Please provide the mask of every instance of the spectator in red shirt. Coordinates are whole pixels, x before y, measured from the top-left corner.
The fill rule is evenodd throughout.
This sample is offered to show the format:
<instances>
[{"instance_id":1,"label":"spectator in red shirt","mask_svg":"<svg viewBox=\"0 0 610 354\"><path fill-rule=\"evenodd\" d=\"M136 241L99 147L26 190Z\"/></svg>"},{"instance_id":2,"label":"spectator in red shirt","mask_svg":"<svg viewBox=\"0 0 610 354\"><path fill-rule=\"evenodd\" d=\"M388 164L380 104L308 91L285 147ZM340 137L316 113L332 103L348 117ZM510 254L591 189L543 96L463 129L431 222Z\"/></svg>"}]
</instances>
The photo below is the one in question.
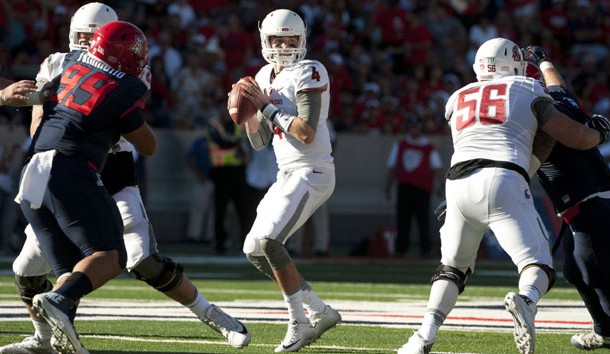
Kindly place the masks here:
<instances>
[{"instance_id":1,"label":"spectator in red shirt","mask_svg":"<svg viewBox=\"0 0 610 354\"><path fill-rule=\"evenodd\" d=\"M254 52L255 42L252 34L243 29L242 22L237 13L232 13L228 16L226 25L218 34L221 46L225 53L225 60L227 72L230 77L230 82L236 82L244 75L246 66Z\"/></svg>"}]
</instances>

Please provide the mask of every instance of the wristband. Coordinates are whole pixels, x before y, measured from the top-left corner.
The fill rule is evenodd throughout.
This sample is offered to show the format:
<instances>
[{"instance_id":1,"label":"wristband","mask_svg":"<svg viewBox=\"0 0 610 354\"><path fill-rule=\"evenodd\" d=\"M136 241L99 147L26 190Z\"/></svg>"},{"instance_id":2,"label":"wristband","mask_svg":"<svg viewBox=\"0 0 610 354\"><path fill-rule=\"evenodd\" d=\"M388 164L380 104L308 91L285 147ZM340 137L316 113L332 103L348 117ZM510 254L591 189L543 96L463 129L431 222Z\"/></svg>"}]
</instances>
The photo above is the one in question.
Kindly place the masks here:
<instances>
[{"instance_id":1,"label":"wristband","mask_svg":"<svg viewBox=\"0 0 610 354\"><path fill-rule=\"evenodd\" d=\"M282 131L286 133L289 127L292 122L296 117L285 112L281 110L274 105L270 103L262 107L261 112L263 115L275 125L279 127Z\"/></svg>"},{"instance_id":2,"label":"wristband","mask_svg":"<svg viewBox=\"0 0 610 354\"><path fill-rule=\"evenodd\" d=\"M274 105L270 103L263 106L260 111L266 118L272 122L274 121L275 116L280 110Z\"/></svg>"},{"instance_id":3,"label":"wristband","mask_svg":"<svg viewBox=\"0 0 610 354\"><path fill-rule=\"evenodd\" d=\"M0 90L0 105L1 107L4 103L3 92L4 91Z\"/></svg>"},{"instance_id":4,"label":"wristband","mask_svg":"<svg viewBox=\"0 0 610 354\"><path fill-rule=\"evenodd\" d=\"M539 67L541 71L543 71L547 69L553 69L555 68L553 64L549 61L544 61L540 63Z\"/></svg>"}]
</instances>

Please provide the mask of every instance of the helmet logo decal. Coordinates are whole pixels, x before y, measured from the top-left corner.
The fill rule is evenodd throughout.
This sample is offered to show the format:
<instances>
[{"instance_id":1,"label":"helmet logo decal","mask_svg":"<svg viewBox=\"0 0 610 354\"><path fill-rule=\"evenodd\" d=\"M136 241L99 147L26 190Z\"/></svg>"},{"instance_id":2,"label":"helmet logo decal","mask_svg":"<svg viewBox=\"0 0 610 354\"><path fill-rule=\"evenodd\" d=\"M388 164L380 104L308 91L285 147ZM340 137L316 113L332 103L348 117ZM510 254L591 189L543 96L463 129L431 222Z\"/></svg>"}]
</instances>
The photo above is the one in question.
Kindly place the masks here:
<instances>
[{"instance_id":1,"label":"helmet logo decal","mask_svg":"<svg viewBox=\"0 0 610 354\"><path fill-rule=\"evenodd\" d=\"M133 44L130 47L130 51L141 57L143 56L144 49L144 41L140 36L136 36L135 35Z\"/></svg>"},{"instance_id":2,"label":"helmet logo decal","mask_svg":"<svg viewBox=\"0 0 610 354\"><path fill-rule=\"evenodd\" d=\"M521 57L521 52L518 46L513 46L512 54L513 60L518 62L522 60Z\"/></svg>"}]
</instances>

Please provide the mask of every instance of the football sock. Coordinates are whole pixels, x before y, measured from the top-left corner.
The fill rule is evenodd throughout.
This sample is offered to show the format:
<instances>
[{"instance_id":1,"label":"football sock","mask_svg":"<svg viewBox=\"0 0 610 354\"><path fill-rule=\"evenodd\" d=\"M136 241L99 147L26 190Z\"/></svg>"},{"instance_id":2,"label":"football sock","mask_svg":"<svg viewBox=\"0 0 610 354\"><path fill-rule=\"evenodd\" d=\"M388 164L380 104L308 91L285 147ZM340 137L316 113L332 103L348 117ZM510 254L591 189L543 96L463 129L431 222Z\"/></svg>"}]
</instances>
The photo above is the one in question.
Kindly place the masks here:
<instances>
[{"instance_id":1,"label":"football sock","mask_svg":"<svg viewBox=\"0 0 610 354\"><path fill-rule=\"evenodd\" d=\"M437 332L449 313L454 307L458 297L458 287L454 282L442 279L433 282L432 287L431 287L429 300L422 324L418 332L422 338L428 341L435 339Z\"/></svg>"},{"instance_id":2,"label":"football sock","mask_svg":"<svg viewBox=\"0 0 610 354\"><path fill-rule=\"evenodd\" d=\"M35 330L34 335L46 341L46 340L50 340L50 339L52 335L52 331L50 326L45 320L33 319L32 318L32 322Z\"/></svg>"},{"instance_id":3,"label":"football sock","mask_svg":"<svg viewBox=\"0 0 610 354\"><path fill-rule=\"evenodd\" d=\"M182 304L186 307L197 316L201 320L205 319L205 312L211 304L207 300L199 291L195 290L196 294L194 301L188 304Z\"/></svg>"},{"instance_id":4,"label":"football sock","mask_svg":"<svg viewBox=\"0 0 610 354\"><path fill-rule=\"evenodd\" d=\"M548 289L549 281L548 277L546 273L542 268L536 266L528 267L522 271L519 280L519 294L526 296L535 303L538 303L541 297L546 291ZM541 291L542 288L545 291Z\"/></svg>"},{"instance_id":5,"label":"football sock","mask_svg":"<svg viewBox=\"0 0 610 354\"><path fill-rule=\"evenodd\" d=\"M307 323L308 321L307 317L306 317L304 312L302 292L300 289L291 294L283 294L284 299L287 305L289 317L290 322L296 320L300 323Z\"/></svg>"},{"instance_id":6,"label":"football sock","mask_svg":"<svg viewBox=\"0 0 610 354\"><path fill-rule=\"evenodd\" d=\"M70 299L74 302L78 301L81 298L92 291L92 284L90 280L86 274L81 272L73 272L63 284L61 284L59 288L53 291L64 296Z\"/></svg>"},{"instance_id":7,"label":"football sock","mask_svg":"<svg viewBox=\"0 0 610 354\"><path fill-rule=\"evenodd\" d=\"M448 280L441 279L434 282L431 287L430 295L427 307L430 310L435 310L446 315L453 309L457 301L459 293L457 285L453 282Z\"/></svg>"},{"instance_id":8,"label":"football sock","mask_svg":"<svg viewBox=\"0 0 610 354\"><path fill-rule=\"evenodd\" d=\"M318 313L323 312L326 306L325 304L317 295L311 288L308 283L305 283L301 290L302 294L303 304L309 313Z\"/></svg>"},{"instance_id":9,"label":"football sock","mask_svg":"<svg viewBox=\"0 0 610 354\"><path fill-rule=\"evenodd\" d=\"M434 341L437 333L440 327L444 321L446 316L438 312L430 311L425 311L423 319L422 324L418 331L419 335L426 341Z\"/></svg>"}]
</instances>

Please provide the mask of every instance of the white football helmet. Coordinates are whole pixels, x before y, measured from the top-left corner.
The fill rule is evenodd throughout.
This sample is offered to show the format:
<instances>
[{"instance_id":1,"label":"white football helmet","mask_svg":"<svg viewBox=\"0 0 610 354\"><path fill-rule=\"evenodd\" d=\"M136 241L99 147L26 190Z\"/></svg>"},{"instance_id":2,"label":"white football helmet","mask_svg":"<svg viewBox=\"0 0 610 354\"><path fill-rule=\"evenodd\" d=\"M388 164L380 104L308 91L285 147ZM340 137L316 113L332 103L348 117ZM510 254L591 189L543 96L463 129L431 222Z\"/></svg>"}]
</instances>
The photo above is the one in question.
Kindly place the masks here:
<instances>
[{"instance_id":1,"label":"white football helmet","mask_svg":"<svg viewBox=\"0 0 610 354\"><path fill-rule=\"evenodd\" d=\"M306 27L300 16L295 12L285 9L279 9L269 13L259 25L259 29L261 38L262 54L265 60L271 64L283 66L289 66L303 59L306 54ZM296 48L272 48L270 38L273 36L299 36L298 44Z\"/></svg>"},{"instance_id":2,"label":"white football helmet","mask_svg":"<svg viewBox=\"0 0 610 354\"><path fill-rule=\"evenodd\" d=\"M507 76L524 76L526 65L521 49L513 42L504 38L494 38L483 43L477 51L473 65L473 69L476 75L478 81L484 81L501 78Z\"/></svg>"},{"instance_id":3,"label":"white football helmet","mask_svg":"<svg viewBox=\"0 0 610 354\"><path fill-rule=\"evenodd\" d=\"M79 33L94 33L102 26L110 22L118 21L118 17L115 11L107 5L97 2L93 2L84 5L79 8L72 17L71 19L69 35L69 46L70 50L87 50L90 45L84 45L79 43Z\"/></svg>"}]
</instances>

